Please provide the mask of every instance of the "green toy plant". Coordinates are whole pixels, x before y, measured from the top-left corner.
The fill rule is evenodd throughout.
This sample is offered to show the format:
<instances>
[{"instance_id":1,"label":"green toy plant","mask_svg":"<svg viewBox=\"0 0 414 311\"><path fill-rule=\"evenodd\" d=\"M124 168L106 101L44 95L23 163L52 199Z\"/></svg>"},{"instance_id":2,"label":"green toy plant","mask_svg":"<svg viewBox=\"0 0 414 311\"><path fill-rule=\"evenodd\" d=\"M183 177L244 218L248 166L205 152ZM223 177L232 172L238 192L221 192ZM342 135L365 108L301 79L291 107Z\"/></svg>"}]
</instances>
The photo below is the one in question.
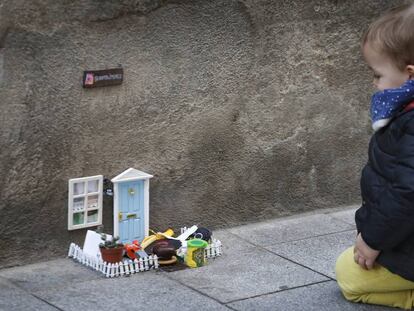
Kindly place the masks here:
<instances>
[{"instance_id":1,"label":"green toy plant","mask_svg":"<svg viewBox=\"0 0 414 311\"><path fill-rule=\"evenodd\" d=\"M117 263L122 261L124 250L124 246L119 240L119 236L116 236L109 239L107 238L107 234L103 233L102 232L100 227L97 231L101 236L102 241L99 245L100 250L103 262L104 261L110 263Z\"/></svg>"},{"instance_id":2,"label":"green toy plant","mask_svg":"<svg viewBox=\"0 0 414 311\"><path fill-rule=\"evenodd\" d=\"M103 233L103 229L104 229L103 225L97 226L96 233L100 234L102 241L99 245L100 248L106 248L104 249L123 247L124 245L119 241L120 237L119 236L113 237L112 238L108 240L107 234Z\"/></svg>"},{"instance_id":3,"label":"green toy plant","mask_svg":"<svg viewBox=\"0 0 414 311\"><path fill-rule=\"evenodd\" d=\"M119 241L119 237L117 236L110 239L107 239L107 234L103 233L100 233L101 237L101 239L104 241L99 244L100 249L101 248L109 249L118 248L120 247L123 248L124 245Z\"/></svg>"}]
</instances>

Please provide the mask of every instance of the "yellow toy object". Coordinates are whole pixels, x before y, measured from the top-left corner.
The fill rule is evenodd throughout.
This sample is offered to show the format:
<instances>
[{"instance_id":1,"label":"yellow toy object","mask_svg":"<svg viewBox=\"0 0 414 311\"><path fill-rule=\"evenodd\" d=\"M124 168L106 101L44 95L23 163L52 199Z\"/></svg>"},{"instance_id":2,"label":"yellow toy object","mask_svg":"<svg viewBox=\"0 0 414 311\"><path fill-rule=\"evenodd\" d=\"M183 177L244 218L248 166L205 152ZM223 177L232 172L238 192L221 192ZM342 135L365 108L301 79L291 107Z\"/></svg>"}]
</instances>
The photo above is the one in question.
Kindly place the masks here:
<instances>
[{"instance_id":1,"label":"yellow toy object","mask_svg":"<svg viewBox=\"0 0 414 311\"><path fill-rule=\"evenodd\" d=\"M193 239L188 241L187 246L187 252L185 255L184 262L185 260L186 265L192 268L200 267L204 265L205 265L205 258L204 251L208 244L206 241L199 239Z\"/></svg>"},{"instance_id":2,"label":"yellow toy object","mask_svg":"<svg viewBox=\"0 0 414 311\"><path fill-rule=\"evenodd\" d=\"M160 260L159 258L158 263L161 265L168 265L173 264L177 262L177 258L176 256L172 256L172 258L167 260L162 260L162 259Z\"/></svg>"},{"instance_id":3,"label":"yellow toy object","mask_svg":"<svg viewBox=\"0 0 414 311\"><path fill-rule=\"evenodd\" d=\"M142 249L144 249L157 240L163 239L165 238L172 237L174 233L174 231L170 228L163 232L158 232L154 234L144 238L144 239L141 244Z\"/></svg>"}]
</instances>

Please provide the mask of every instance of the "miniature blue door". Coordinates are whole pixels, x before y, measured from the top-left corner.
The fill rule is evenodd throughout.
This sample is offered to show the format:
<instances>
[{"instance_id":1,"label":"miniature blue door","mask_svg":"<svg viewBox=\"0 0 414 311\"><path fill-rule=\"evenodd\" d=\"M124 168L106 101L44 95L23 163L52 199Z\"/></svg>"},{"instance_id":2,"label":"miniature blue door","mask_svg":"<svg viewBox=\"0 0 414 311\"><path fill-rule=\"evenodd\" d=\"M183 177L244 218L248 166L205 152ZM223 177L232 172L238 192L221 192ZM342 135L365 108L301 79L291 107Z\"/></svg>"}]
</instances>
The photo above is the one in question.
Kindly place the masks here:
<instances>
[{"instance_id":1,"label":"miniature blue door","mask_svg":"<svg viewBox=\"0 0 414 311\"><path fill-rule=\"evenodd\" d=\"M126 243L134 241L132 240L137 240L141 243L144 237L144 183L143 179L138 181L124 182L119 184L119 234L121 242Z\"/></svg>"}]
</instances>

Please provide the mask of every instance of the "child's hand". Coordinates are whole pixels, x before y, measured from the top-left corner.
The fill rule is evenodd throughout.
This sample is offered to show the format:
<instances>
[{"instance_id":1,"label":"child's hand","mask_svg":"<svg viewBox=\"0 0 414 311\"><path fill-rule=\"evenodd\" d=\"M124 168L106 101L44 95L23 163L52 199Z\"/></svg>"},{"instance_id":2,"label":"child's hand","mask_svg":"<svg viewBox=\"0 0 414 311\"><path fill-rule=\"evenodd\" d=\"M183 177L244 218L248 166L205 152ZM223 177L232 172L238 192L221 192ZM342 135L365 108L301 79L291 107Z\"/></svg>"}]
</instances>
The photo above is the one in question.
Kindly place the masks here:
<instances>
[{"instance_id":1,"label":"child's hand","mask_svg":"<svg viewBox=\"0 0 414 311\"><path fill-rule=\"evenodd\" d=\"M356 239L354 250L354 259L356 263L360 265L363 269L369 270L373 268L375 261L378 256L380 252L369 247L362 238L361 233L359 233Z\"/></svg>"}]
</instances>

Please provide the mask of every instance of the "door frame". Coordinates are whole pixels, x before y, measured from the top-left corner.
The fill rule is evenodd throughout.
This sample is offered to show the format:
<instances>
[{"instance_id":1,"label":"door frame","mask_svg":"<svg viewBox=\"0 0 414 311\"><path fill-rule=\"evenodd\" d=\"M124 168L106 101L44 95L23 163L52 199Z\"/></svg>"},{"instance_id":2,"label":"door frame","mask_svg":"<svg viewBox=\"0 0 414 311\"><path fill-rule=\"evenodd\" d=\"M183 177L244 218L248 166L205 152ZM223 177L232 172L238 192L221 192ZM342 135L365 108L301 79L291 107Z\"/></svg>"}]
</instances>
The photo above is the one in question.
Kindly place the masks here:
<instances>
[{"instance_id":1,"label":"door frame","mask_svg":"<svg viewBox=\"0 0 414 311\"><path fill-rule=\"evenodd\" d=\"M144 217L143 221L144 225L144 237L148 236L149 234L149 179L147 178L140 178L135 180L144 180ZM118 217L119 211L119 197L120 199L119 190L119 183L121 183L124 181L114 182L114 207L113 211L114 229L114 236L119 236L119 221ZM129 180L125 180L124 182L128 182L132 181L130 178Z\"/></svg>"}]
</instances>

